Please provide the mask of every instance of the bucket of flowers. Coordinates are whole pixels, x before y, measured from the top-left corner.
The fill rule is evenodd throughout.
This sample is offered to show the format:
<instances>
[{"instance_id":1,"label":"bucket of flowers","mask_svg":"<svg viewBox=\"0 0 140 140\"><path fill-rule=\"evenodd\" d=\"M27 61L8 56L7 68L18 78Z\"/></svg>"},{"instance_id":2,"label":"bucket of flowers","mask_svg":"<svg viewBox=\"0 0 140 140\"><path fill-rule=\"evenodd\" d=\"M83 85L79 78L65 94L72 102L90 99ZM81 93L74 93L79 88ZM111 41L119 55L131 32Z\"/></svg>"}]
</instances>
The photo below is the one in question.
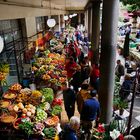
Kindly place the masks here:
<instances>
[{"instance_id":1,"label":"bucket of flowers","mask_svg":"<svg viewBox=\"0 0 140 140\"><path fill-rule=\"evenodd\" d=\"M93 140L103 140L105 133L105 129L104 125L99 123L98 127L97 128L93 128L92 139Z\"/></svg>"},{"instance_id":2,"label":"bucket of flowers","mask_svg":"<svg viewBox=\"0 0 140 140\"><path fill-rule=\"evenodd\" d=\"M123 140L123 134L118 130L116 125L115 125L114 121L112 122L108 125L104 124L101 124L99 123L98 127L93 129L92 138L92 140Z\"/></svg>"}]
</instances>

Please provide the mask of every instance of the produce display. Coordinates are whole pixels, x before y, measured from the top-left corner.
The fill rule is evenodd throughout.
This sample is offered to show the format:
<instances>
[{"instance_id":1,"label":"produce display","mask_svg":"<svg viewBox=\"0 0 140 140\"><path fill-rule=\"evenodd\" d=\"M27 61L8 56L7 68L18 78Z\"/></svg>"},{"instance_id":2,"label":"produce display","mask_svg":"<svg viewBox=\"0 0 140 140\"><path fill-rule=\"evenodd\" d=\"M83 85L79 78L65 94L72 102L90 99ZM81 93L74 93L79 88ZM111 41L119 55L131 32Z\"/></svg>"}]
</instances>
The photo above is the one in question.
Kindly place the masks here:
<instances>
[{"instance_id":1,"label":"produce display","mask_svg":"<svg viewBox=\"0 0 140 140\"><path fill-rule=\"evenodd\" d=\"M0 63L0 81L3 86L6 82L6 78L9 72L9 64L5 63Z\"/></svg>"},{"instance_id":2,"label":"produce display","mask_svg":"<svg viewBox=\"0 0 140 140\"><path fill-rule=\"evenodd\" d=\"M0 107L3 108L8 108L8 106L12 103L10 101L6 100L1 100L0 103Z\"/></svg>"},{"instance_id":3,"label":"produce display","mask_svg":"<svg viewBox=\"0 0 140 140\"><path fill-rule=\"evenodd\" d=\"M54 138L56 134L56 129L52 127L48 128L45 128L43 131L46 137L52 139L50 138Z\"/></svg>"},{"instance_id":4,"label":"produce display","mask_svg":"<svg viewBox=\"0 0 140 140\"><path fill-rule=\"evenodd\" d=\"M61 106L62 104L62 100L60 99L56 99L52 88L43 88L40 90L35 90L31 91L30 89L26 88L22 89L22 86L19 84L13 84L15 85L11 85L11 86L7 92L3 94L3 98L0 102L0 122L6 124L13 124L13 129L14 127L17 131L19 130L26 134L28 136L37 135L40 137L44 137L44 139L54 139L57 133L56 127L59 122L59 116L62 110Z\"/></svg>"},{"instance_id":5,"label":"produce display","mask_svg":"<svg viewBox=\"0 0 140 140\"><path fill-rule=\"evenodd\" d=\"M67 82L67 72L64 70L65 66L65 55L61 55L58 53L52 53L48 50L41 52L41 58L40 56L36 56L34 60L35 61L32 65L32 70L34 73L36 84L37 85L42 82L47 86L45 87L49 87L57 90L60 87L66 82Z\"/></svg>"},{"instance_id":6,"label":"produce display","mask_svg":"<svg viewBox=\"0 0 140 140\"><path fill-rule=\"evenodd\" d=\"M26 136L31 137L29 136L37 135L40 139L40 137L46 140L53 140L57 133L57 126L59 122L59 117L61 113L62 109L61 104L62 106L62 100L56 98L57 91L61 89L63 85L67 82L67 71L64 70L65 66L65 55L57 52L62 51L64 45L50 34L47 34L39 40L38 40L37 44L39 48L39 51L35 53L34 57L34 61L31 68L33 76L32 76L35 83L37 87L35 91L28 88L24 88L18 83L11 85L8 90L2 95L2 99L0 101L0 123L5 124L11 124L8 126L13 126L14 129L16 129L16 132L21 132ZM6 63L0 66L0 81L5 80L6 76L9 71L9 67ZM49 49L45 50L46 49L44 40L51 39ZM43 46L43 49L40 47Z\"/></svg>"}]
</instances>

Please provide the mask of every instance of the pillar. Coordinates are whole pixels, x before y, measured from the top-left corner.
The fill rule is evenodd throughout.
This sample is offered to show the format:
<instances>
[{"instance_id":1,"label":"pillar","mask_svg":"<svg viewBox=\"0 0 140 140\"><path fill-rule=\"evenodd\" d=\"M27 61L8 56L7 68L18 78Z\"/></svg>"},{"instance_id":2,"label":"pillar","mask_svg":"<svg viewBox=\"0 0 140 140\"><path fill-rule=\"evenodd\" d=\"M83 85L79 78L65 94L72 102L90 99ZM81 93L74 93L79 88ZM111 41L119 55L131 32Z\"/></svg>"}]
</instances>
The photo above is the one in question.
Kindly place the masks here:
<instances>
[{"instance_id":1,"label":"pillar","mask_svg":"<svg viewBox=\"0 0 140 140\"><path fill-rule=\"evenodd\" d=\"M86 9L85 14L85 28L87 32L88 30L88 11Z\"/></svg>"},{"instance_id":2,"label":"pillar","mask_svg":"<svg viewBox=\"0 0 140 140\"><path fill-rule=\"evenodd\" d=\"M91 30L90 32L91 28L91 8L89 8L88 11L88 31L87 29L89 39L91 39Z\"/></svg>"},{"instance_id":3,"label":"pillar","mask_svg":"<svg viewBox=\"0 0 140 140\"><path fill-rule=\"evenodd\" d=\"M94 2L92 6L92 21L91 26L92 24L91 41L93 53L94 54L92 59L92 63L99 63L99 50L100 34L100 1L96 1L98 2Z\"/></svg>"},{"instance_id":4,"label":"pillar","mask_svg":"<svg viewBox=\"0 0 140 140\"><path fill-rule=\"evenodd\" d=\"M58 22L59 26L58 24L59 28L59 32L61 32L61 22L60 15L58 15Z\"/></svg>"},{"instance_id":5,"label":"pillar","mask_svg":"<svg viewBox=\"0 0 140 140\"><path fill-rule=\"evenodd\" d=\"M101 45L101 52L100 71L100 84L99 95L99 99L101 106L101 121L107 124L110 123L112 116L113 111L112 105L113 107L113 95L114 89L115 71L115 65L116 55L117 37L117 30L118 18L119 12L118 14L119 8L119 0L104 0L103 3L103 9L102 26Z\"/></svg>"},{"instance_id":6,"label":"pillar","mask_svg":"<svg viewBox=\"0 0 140 140\"><path fill-rule=\"evenodd\" d=\"M61 27L62 32L63 31L65 27L65 24L64 15L62 15L60 16L60 20L61 26L60 24Z\"/></svg>"},{"instance_id":7,"label":"pillar","mask_svg":"<svg viewBox=\"0 0 140 140\"><path fill-rule=\"evenodd\" d=\"M134 38L136 35L137 29L136 25L137 27L137 16L132 16L132 25L131 34Z\"/></svg>"},{"instance_id":8,"label":"pillar","mask_svg":"<svg viewBox=\"0 0 140 140\"><path fill-rule=\"evenodd\" d=\"M35 34L36 34L37 30L36 29L37 25L36 27L36 22L35 17L26 17L25 19L26 25L27 38L28 37L29 37Z\"/></svg>"},{"instance_id":9,"label":"pillar","mask_svg":"<svg viewBox=\"0 0 140 140\"><path fill-rule=\"evenodd\" d=\"M81 23L81 13L79 13L78 16L78 25L82 24Z\"/></svg>"}]
</instances>

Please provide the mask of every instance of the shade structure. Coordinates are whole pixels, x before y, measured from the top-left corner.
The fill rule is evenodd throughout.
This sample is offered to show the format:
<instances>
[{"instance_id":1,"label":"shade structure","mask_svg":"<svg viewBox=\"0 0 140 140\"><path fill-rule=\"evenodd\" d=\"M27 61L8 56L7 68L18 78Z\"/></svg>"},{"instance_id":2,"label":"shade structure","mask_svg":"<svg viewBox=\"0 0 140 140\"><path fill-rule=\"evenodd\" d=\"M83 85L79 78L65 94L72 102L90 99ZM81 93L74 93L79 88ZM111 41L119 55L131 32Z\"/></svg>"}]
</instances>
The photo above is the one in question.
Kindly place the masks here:
<instances>
[{"instance_id":1,"label":"shade structure","mask_svg":"<svg viewBox=\"0 0 140 140\"><path fill-rule=\"evenodd\" d=\"M56 23L55 19L50 18L50 19L47 20L47 24L50 28L55 26L56 24Z\"/></svg>"}]
</instances>

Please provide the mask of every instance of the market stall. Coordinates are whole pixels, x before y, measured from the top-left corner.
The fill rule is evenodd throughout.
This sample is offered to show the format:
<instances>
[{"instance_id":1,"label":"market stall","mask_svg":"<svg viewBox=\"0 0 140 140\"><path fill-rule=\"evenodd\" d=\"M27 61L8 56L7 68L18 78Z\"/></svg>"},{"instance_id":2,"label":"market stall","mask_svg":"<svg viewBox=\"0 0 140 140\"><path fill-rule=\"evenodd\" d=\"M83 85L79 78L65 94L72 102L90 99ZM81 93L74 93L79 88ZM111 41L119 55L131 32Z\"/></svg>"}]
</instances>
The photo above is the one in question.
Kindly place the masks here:
<instances>
[{"instance_id":1,"label":"market stall","mask_svg":"<svg viewBox=\"0 0 140 140\"><path fill-rule=\"evenodd\" d=\"M0 131L6 132L8 131L12 132L14 134L13 136L27 138L31 137L35 137L45 139L54 139L57 133L57 129L56 129L59 122L59 116L62 110L61 106L62 102L62 100L55 97L54 93L52 88L44 88L39 91L40 90L35 90L31 91L30 89L26 88L22 89L21 85L17 83L18 84L11 85L8 91L4 93L1 100L0 101L0 122L1 126ZM6 138L9 136L5 133L1 134L2 138ZM13 135L10 133L11 137Z\"/></svg>"},{"instance_id":2,"label":"market stall","mask_svg":"<svg viewBox=\"0 0 140 140\"><path fill-rule=\"evenodd\" d=\"M62 43L54 38L52 39L52 34L48 33L41 38L39 35L39 41L37 38L37 46L32 53L36 54L31 56L33 60L32 63L31 71L32 75L30 77L30 86L25 88L24 88L18 83L11 85L6 92L4 92L0 101L0 132L2 132L0 135L3 139L7 139L10 137L15 140L18 139L34 139L32 138L40 139L44 139L48 140L54 139L57 137L59 121L60 121L62 108L62 100L57 95L58 91L59 91L63 88L63 84L67 83L66 71L64 70L65 64L65 55L63 54L57 53L58 48L63 48ZM7 66L7 64L0 72L1 77L0 81L5 80L6 73L8 73ZM49 46L45 46L46 42L52 40ZM56 53L53 52L55 47Z\"/></svg>"}]
</instances>

